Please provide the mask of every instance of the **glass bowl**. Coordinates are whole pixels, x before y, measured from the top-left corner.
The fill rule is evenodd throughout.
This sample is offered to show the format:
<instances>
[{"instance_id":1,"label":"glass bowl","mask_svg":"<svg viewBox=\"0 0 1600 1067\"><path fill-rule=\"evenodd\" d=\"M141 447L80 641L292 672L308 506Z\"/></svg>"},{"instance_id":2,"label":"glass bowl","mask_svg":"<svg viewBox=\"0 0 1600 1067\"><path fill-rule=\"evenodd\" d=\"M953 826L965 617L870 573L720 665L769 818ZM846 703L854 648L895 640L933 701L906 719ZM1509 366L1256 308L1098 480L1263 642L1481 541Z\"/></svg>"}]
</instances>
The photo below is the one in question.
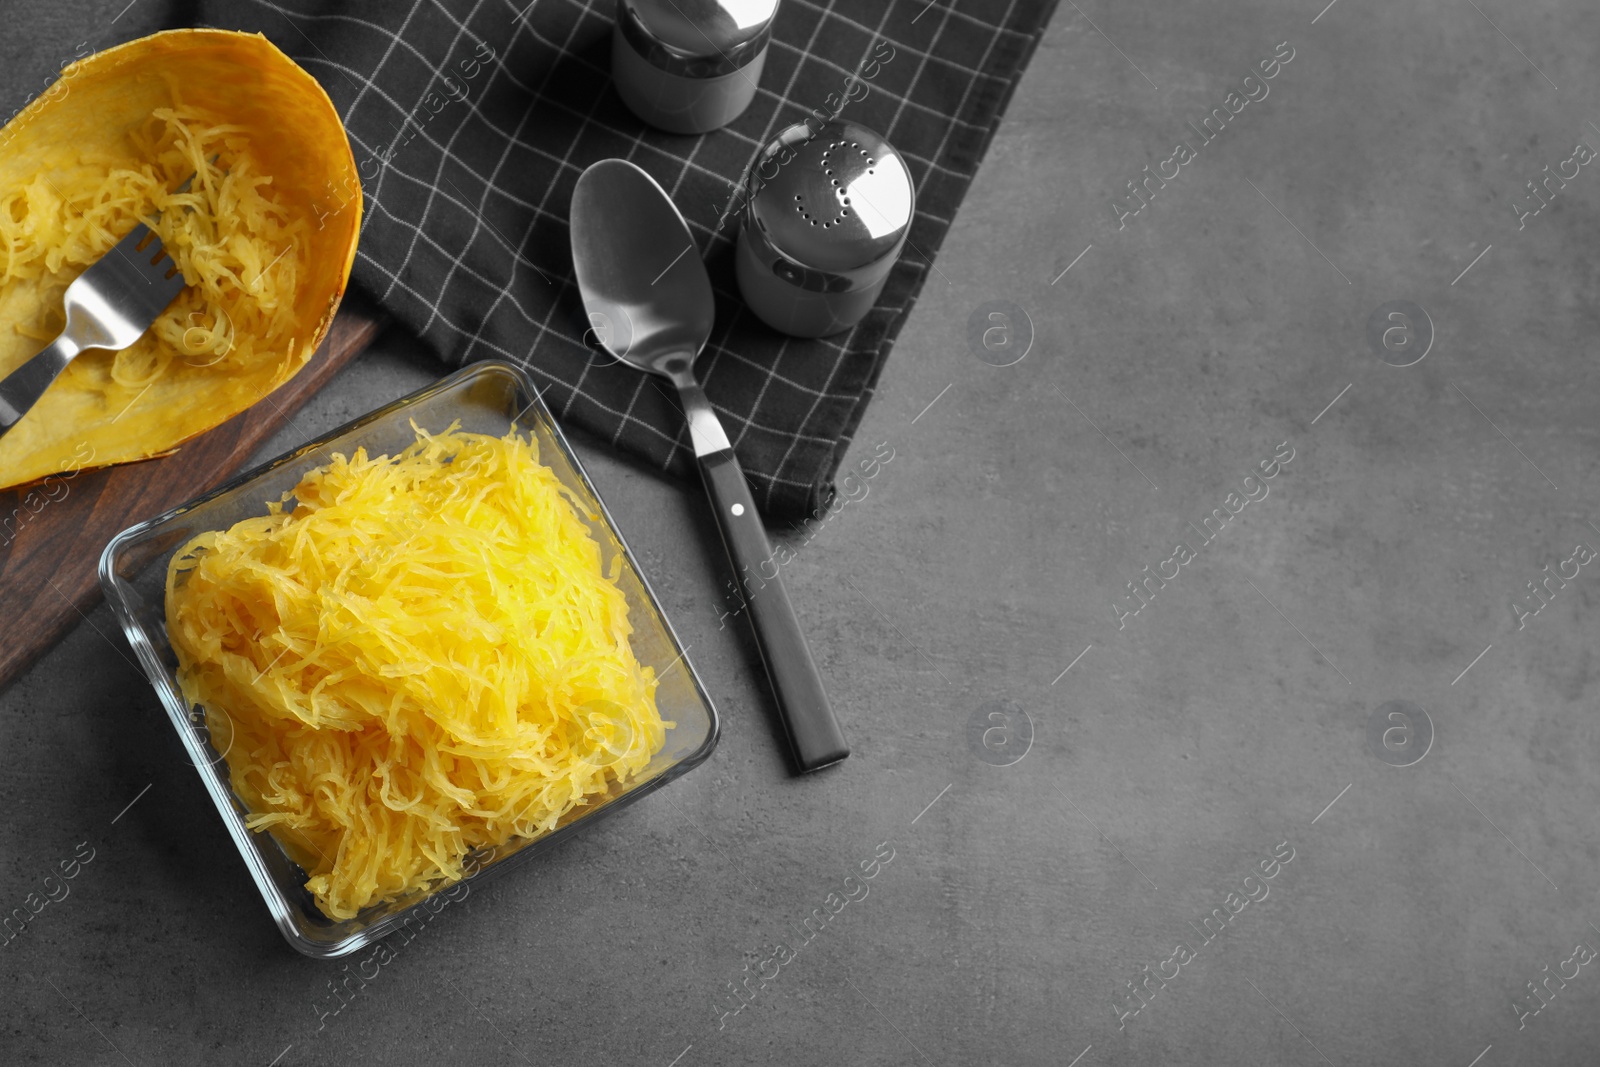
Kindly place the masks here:
<instances>
[{"instance_id":1,"label":"glass bowl","mask_svg":"<svg viewBox=\"0 0 1600 1067\"><path fill-rule=\"evenodd\" d=\"M100 581L120 623L278 927L294 948L317 959L345 956L411 923L424 922L451 901L462 899L479 881L552 847L605 815L637 800L705 761L716 744L719 728L716 710L633 557L571 448L524 372L506 362L488 361L473 364L237 478L194 501L121 532L107 545L99 564ZM213 747L201 709L189 706L176 681L177 661L166 633L164 591L167 566L173 554L200 532L224 529L245 518L267 514L266 502L279 500L304 474L364 445L369 455L393 454L415 441L411 423L436 433L458 420L462 430L502 436L515 426L536 439L541 459L600 519L588 522L607 569L618 556L622 561L618 582L629 606L633 651L641 664L655 667L658 678L657 702L662 718L677 724L666 732L665 745L645 769L601 799L574 810L551 833L469 855L466 879L371 907L346 921L323 916L304 886L307 876L268 832L246 829L247 810L232 789L223 755Z\"/></svg>"}]
</instances>

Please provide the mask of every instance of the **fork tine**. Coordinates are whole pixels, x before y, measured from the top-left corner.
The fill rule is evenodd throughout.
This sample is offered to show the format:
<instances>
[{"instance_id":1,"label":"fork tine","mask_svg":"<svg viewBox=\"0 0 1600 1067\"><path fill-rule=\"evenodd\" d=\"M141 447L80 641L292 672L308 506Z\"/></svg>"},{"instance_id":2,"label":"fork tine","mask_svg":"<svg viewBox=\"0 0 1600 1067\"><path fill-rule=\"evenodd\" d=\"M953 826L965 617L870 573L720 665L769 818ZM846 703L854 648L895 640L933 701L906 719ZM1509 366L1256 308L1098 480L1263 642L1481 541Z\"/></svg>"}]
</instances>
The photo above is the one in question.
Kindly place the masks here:
<instances>
[{"instance_id":1,"label":"fork tine","mask_svg":"<svg viewBox=\"0 0 1600 1067\"><path fill-rule=\"evenodd\" d=\"M146 237L154 236L152 231L140 221L132 230L113 246L113 250L120 255L132 266L138 269L137 257L140 251L139 247L144 241ZM161 244L157 238L157 245Z\"/></svg>"},{"instance_id":2,"label":"fork tine","mask_svg":"<svg viewBox=\"0 0 1600 1067\"><path fill-rule=\"evenodd\" d=\"M139 279L148 285L162 283L164 287L173 281L177 265L160 236L140 221L114 248L128 265L133 267ZM141 244L146 246L139 250Z\"/></svg>"},{"instance_id":3,"label":"fork tine","mask_svg":"<svg viewBox=\"0 0 1600 1067\"><path fill-rule=\"evenodd\" d=\"M158 234L141 222L112 248L117 254L103 257L72 284L77 288L76 299L94 301L100 315L113 314L122 316L124 325L138 321L148 325L184 288L183 276ZM73 287L68 287L69 304L74 298ZM141 252L137 246L142 243L147 246Z\"/></svg>"}]
</instances>

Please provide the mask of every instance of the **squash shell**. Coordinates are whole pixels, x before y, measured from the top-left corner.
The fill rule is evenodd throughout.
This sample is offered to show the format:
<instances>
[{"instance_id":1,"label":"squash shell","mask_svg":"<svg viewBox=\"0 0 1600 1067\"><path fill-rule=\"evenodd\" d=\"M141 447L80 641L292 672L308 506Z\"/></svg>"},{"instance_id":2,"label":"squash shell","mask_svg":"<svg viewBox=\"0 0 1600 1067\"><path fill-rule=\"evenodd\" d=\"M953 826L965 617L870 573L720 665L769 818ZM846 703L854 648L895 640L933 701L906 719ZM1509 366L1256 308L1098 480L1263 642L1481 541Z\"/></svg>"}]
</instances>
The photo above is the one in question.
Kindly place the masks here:
<instances>
[{"instance_id":1,"label":"squash shell","mask_svg":"<svg viewBox=\"0 0 1600 1067\"><path fill-rule=\"evenodd\" d=\"M57 473L157 457L253 405L305 366L328 330L345 290L359 235L362 200L355 160L338 114L320 83L262 35L214 29L182 29L162 32L92 55L64 68L59 79L0 130L0 188L14 187L75 159L76 146L87 145L133 165L142 163L129 136L159 108L172 106L174 84L187 103L200 105L245 130L256 166L272 176L273 198L291 213L313 219L293 300L294 335L281 351L241 368L206 368L175 359L131 409L135 391L110 378L112 353L93 349L80 354L29 413L0 440L0 489L20 485ZM45 299L38 282L17 279L0 286L0 375L8 374L37 352L40 342L9 329L11 321L34 317Z\"/></svg>"}]
</instances>

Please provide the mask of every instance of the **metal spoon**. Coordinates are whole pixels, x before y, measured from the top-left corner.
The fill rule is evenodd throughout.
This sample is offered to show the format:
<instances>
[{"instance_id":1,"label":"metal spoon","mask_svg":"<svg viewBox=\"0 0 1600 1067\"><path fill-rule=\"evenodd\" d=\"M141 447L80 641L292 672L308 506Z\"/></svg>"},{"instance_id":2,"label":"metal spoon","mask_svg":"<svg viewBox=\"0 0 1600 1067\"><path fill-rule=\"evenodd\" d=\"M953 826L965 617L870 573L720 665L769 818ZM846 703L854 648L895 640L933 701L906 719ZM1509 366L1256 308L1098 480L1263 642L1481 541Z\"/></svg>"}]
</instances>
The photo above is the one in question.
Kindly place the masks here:
<instances>
[{"instance_id":1,"label":"metal spoon","mask_svg":"<svg viewBox=\"0 0 1600 1067\"><path fill-rule=\"evenodd\" d=\"M576 277L585 308L603 346L622 363L669 378L678 389L697 459L736 576L757 574L773 555L747 482L724 430L693 373L692 364L712 332L714 299L708 276L685 221L663 189L640 167L612 158L591 165L578 179L572 198L570 225ZM743 581L750 619L797 765L804 773L842 760L850 753L780 576L762 577L759 590Z\"/></svg>"}]
</instances>

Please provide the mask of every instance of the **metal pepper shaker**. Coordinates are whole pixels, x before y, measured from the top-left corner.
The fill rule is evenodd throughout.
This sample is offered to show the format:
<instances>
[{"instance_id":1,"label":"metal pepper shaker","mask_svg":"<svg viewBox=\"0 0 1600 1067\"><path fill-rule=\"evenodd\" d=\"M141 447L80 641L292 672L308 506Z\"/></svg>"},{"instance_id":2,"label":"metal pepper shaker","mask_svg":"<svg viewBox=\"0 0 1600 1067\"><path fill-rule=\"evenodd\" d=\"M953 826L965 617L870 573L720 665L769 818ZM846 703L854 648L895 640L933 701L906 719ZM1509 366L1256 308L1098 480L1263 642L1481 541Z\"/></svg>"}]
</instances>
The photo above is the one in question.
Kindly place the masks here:
<instances>
[{"instance_id":1,"label":"metal pepper shaker","mask_svg":"<svg viewBox=\"0 0 1600 1067\"><path fill-rule=\"evenodd\" d=\"M618 0L612 46L612 71L617 90L628 107L643 121L672 133L701 134L725 125L741 114L753 99L763 69L778 0Z\"/></svg>"},{"instance_id":2,"label":"metal pepper shaker","mask_svg":"<svg viewBox=\"0 0 1600 1067\"><path fill-rule=\"evenodd\" d=\"M905 160L883 137L865 127L836 119L817 128L804 123L788 128L761 151L746 178L747 201L736 256L736 275L741 292L750 309L771 327L793 336L816 337L840 332L858 323L873 306L906 240L915 211L915 192Z\"/></svg>"}]
</instances>

